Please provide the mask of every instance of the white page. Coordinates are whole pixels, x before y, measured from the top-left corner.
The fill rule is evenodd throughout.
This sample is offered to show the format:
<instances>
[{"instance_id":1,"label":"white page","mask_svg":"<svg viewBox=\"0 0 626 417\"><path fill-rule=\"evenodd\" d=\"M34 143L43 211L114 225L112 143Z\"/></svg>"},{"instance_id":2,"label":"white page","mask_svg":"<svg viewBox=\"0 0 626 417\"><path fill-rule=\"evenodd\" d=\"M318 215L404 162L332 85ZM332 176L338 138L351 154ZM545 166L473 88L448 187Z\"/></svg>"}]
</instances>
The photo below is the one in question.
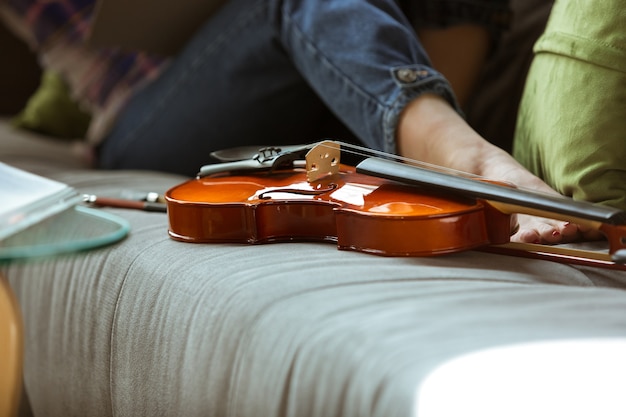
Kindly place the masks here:
<instances>
[{"instance_id":1,"label":"white page","mask_svg":"<svg viewBox=\"0 0 626 417\"><path fill-rule=\"evenodd\" d=\"M80 200L77 192L66 184L39 176L19 169L0 162L0 240L76 204Z\"/></svg>"}]
</instances>

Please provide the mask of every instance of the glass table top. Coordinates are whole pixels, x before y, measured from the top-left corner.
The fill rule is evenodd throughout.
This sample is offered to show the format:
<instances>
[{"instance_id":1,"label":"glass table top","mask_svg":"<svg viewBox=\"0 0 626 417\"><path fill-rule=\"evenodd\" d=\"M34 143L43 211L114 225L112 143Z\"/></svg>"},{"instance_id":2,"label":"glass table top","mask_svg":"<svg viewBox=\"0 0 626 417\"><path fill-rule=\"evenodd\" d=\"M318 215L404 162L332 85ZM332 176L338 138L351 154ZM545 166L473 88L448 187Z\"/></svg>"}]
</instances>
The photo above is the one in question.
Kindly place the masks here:
<instances>
[{"instance_id":1,"label":"glass table top","mask_svg":"<svg viewBox=\"0 0 626 417\"><path fill-rule=\"evenodd\" d=\"M44 220L26 229L0 241L0 262L35 259L79 252L107 245L121 240L127 236L130 226L126 220L102 210L78 205Z\"/></svg>"}]
</instances>

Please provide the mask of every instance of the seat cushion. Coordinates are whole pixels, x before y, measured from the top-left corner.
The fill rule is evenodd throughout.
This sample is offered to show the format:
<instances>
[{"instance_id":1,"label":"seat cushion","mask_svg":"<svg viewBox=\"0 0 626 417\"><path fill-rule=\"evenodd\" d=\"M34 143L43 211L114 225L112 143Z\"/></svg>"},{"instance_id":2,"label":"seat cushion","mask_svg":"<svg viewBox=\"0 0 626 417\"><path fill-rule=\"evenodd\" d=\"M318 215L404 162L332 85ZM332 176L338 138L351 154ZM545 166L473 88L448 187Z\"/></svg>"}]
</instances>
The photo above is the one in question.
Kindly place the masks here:
<instances>
[{"instance_id":1,"label":"seat cushion","mask_svg":"<svg viewBox=\"0 0 626 417\"><path fill-rule=\"evenodd\" d=\"M25 384L34 414L49 416L179 415L184 416L413 416L423 398L422 386L432 372L469 353L534 342L615 338L626 337L626 273L473 251L427 258L393 258L339 250L332 243L222 244L190 244L169 239L166 214L110 208L101 209L127 220L132 228L126 240L85 253L1 266L20 302L25 324ZM84 168L72 153L70 145L0 129L0 159L65 182L88 194L115 195L122 190L163 192L187 178L157 172L135 171L100 171ZM606 390L602 380L590 384L583 374L574 376L591 397ZM593 354L579 360L593 360Z\"/></svg>"}]
</instances>

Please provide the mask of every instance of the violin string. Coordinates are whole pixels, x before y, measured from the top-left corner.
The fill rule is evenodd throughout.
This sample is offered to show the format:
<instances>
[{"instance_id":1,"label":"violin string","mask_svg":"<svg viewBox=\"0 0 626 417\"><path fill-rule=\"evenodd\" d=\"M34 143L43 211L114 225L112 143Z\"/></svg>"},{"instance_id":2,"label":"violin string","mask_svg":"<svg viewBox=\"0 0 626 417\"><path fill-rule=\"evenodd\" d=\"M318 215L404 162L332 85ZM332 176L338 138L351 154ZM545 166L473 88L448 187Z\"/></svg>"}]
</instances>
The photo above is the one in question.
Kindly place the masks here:
<instances>
[{"instance_id":1,"label":"violin string","mask_svg":"<svg viewBox=\"0 0 626 417\"><path fill-rule=\"evenodd\" d=\"M351 154L363 157L369 157L374 156L381 157L385 159L407 163L417 167L439 172L446 173L457 176L478 179L478 178L485 179L485 178L478 175L433 164L406 157L353 144L333 140L329 141L340 145L341 149ZM327 147L331 147L323 142L320 145Z\"/></svg>"},{"instance_id":2,"label":"violin string","mask_svg":"<svg viewBox=\"0 0 626 417\"><path fill-rule=\"evenodd\" d=\"M349 153L366 158L374 156L380 157L386 159L407 163L419 168L446 174L472 179L491 180L500 181L500 179L492 178L486 178L482 176L470 173L417 160L399 155L393 154L349 143L339 141L329 140L329 141L320 142L323 147L331 147L323 143L325 142L332 142L340 145L340 149L344 150ZM515 184L514 187L520 191L537 195L554 197L554 194L544 191L537 190L519 186ZM568 197L561 196L565 199ZM498 186L496 183L492 185Z\"/></svg>"}]
</instances>

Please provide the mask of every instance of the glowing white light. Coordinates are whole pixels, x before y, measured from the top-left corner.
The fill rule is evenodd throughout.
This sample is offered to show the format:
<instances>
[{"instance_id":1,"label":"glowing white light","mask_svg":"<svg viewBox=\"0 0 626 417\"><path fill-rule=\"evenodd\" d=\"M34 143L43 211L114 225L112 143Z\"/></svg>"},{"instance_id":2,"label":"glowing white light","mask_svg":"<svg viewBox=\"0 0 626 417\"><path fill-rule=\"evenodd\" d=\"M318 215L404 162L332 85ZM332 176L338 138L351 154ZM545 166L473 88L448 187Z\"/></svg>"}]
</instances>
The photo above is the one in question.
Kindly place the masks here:
<instances>
[{"instance_id":1,"label":"glowing white light","mask_svg":"<svg viewBox=\"0 0 626 417\"><path fill-rule=\"evenodd\" d=\"M428 417L478 416L483 417L586 417L590 416L609 417L626 417L626 338L615 339L598 339L568 340L514 345L480 351L456 358L436 369L426 378L416 397L416 417Z\"/></svg>"}]
</instances>

